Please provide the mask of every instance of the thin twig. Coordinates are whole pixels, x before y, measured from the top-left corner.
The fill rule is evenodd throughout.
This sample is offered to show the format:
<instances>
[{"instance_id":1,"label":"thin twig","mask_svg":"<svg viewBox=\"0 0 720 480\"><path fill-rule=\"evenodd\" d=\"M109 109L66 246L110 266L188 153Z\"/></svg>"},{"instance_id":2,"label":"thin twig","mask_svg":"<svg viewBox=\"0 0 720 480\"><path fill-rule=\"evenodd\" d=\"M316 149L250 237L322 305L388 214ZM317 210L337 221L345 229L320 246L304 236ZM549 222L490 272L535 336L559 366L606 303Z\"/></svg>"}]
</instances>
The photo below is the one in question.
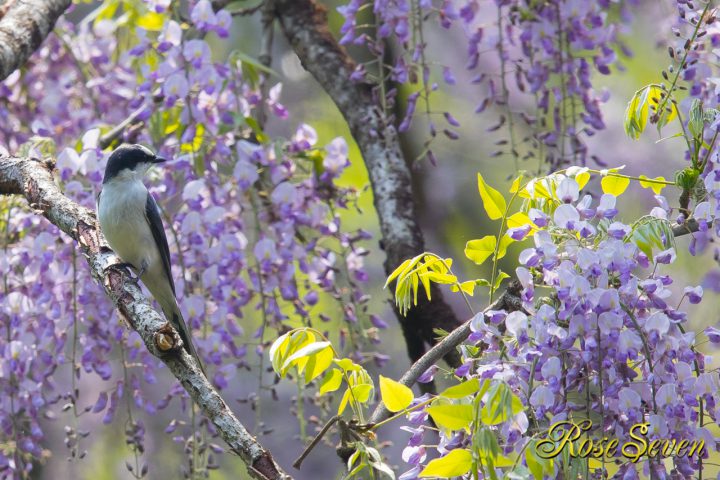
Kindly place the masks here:
<instances>
[{"instance_id":1,"label":"thin twig","mask_svg":"<svg viewBox=\"0 0 720 480\"><path fill-rule=\"evenodd\" d=\"M331 418L323 427L320 431L313 439L310 444L306 447L299 457L297 458L293 464L293 468L300 469L301 465L304 460L309 454L316 446L335 422L339 420L340 416L336 415Z\"/></svg>"}]
</instances>

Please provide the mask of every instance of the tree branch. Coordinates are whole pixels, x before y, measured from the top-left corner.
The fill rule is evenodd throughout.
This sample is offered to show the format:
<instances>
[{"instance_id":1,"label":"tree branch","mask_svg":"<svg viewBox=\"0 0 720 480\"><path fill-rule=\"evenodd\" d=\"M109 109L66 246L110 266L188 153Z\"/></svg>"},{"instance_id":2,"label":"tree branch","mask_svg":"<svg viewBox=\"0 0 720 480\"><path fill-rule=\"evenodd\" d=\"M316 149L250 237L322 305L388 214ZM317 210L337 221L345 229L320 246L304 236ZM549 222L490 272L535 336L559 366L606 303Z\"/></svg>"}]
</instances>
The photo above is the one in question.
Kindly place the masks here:
<instances>
[{"instance_id":1,"label":"tree branch","mask_svg":"<svg viewBox=\"0 0 720 480\"><path fill-rule=\"evenodd\" d=\"M470 325L474 317L472 317L450 333L429 350L411 366L409 370L399 379L399 383L411 388L420 376L450 352L455 350L470 334ZM513 281L499 298L478 315L483 315L492 310L503 310L510 312L522 310L522 301L519 296L523 286L517 281ZM369 424L377 423L388 416L389 412L381 401L370 417Z\"/></svg>"},{"instance_id":2,"label":"tree branch","mask_svg":"<svg viewBox=\"0 0 720 480\"><path fill-rule=\"evenodd\" d=\"M53 29L56 21L71 4L71 0L9 0L0 11L0 81L4 80L14 71L24 65L28 59Z\"/></svg>"},{"instance_id":3,"label":"tree branch","mask_svg":"<svg viewBox=\"0 0 720 480\"><path fill-rule=\"evenodd\" d=\"M694 233L699 231L699 224L697 220L691 217L682 224L673 223L671 226L673 234L676 237ZM708 228L712 227L713 221L708 221Z\"/></svg>"},{"instance_id":4,"label":"tree branch","mask_svg":"<svg viewBox=\"0 0 720 480\"><path fill-rule=\"evenodd\" d=\"M387 275L406 259L425 251L423 235L418 225L410 172L401 150L396 128L380 106L372 85L350 80L356 65L328 31L326 11L313 0L274 0L276 16L286 37L306 70L311 73L334 102L345 119L362 153L370 178L382 236L381 245L387 256L384 266ZM414 362L425 353L425 343L432 346L436 341L434 329L454 330L460 323L453 311L444 301L441 291L433 285L431 302L421 294L417 305L406 318L396 310L406 341L410 357ZM445 360L452 366L459 366L459 357L454 349L445 353Z\"/></svg>"},{"instance_id":5,"label":"tree branch","mask_svg":"<svg viewBox=\"0 0 720 480\"><path fill-rule=\"evenodd\" d=\"M227 444L246 463L250 476L259 480L286 480L291 478L277 464L271 455L241 424L219 394L200 371L193 358L186 353L178 334L160 314L154 310L138 286L126 280L127 276L119 269L112 266L118 262L97 228L95 214L64 196L55 183L52 173L53 163L30 158L0 157L0 195L22 195L27 199L29 206L78 242L80 249L87 261L94 278L104 287L105 291L134 330L139 333L149 351L164 362L202 411L214 424Z\"/></svg>"}]
</instances>

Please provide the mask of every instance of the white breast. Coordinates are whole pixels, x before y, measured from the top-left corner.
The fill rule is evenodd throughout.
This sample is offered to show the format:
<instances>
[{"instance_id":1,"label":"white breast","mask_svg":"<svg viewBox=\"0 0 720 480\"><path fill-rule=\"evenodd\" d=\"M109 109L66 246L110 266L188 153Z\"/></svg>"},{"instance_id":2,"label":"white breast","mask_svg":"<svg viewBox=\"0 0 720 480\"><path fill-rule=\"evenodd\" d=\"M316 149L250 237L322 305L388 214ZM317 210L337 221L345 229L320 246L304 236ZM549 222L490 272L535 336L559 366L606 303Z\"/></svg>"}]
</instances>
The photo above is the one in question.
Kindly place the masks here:
<instances>
[{"instance_id":1,"label":"white breast","mask_svg":"<svg viewBox=\"0 0 720 480\"><path fill-rule=\"evenodd\" d=\"M156 263L157 250L155 246L155 242L147 222L145 212L148 192L141 180L120 178L112 180L104 185L98 201L98 216L101 228L110 246L124 262L131 263L138 271L143 264L150 265Z\"/></svg>"}]
</instances>

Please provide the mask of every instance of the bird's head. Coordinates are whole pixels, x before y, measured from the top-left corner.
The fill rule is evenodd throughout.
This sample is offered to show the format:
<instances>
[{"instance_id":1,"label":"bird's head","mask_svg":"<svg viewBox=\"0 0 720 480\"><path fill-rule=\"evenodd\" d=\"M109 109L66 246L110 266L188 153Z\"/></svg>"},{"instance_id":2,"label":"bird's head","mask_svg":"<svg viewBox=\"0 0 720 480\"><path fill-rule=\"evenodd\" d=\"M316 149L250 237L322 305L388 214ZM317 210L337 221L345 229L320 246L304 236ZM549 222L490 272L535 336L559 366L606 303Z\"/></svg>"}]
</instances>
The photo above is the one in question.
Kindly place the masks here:
<instances>
[{"instance_id":1,"label":"bird's head","mask_svg":"<svg viewBox=\"0 0 720 480\"><path fill-rule=\"evenodd\" d=\"M141 145L135 144L123 144L113 151L108 160L103 180L104 184L114 179L123 180L132 180L141 179L150 167L154 164L165 162L166 160L153 154L149 149Z\"/></svg>"}]
</instances>

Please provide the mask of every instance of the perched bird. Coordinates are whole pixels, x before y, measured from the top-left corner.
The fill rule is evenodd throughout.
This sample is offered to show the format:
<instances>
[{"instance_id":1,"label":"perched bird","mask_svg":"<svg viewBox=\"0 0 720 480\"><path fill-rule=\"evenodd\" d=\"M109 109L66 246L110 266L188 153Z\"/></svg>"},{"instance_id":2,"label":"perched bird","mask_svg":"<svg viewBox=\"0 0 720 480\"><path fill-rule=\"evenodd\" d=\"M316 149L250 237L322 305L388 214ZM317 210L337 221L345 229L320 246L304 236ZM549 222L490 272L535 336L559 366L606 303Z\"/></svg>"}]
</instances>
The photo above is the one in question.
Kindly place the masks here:
<instances>
[{"instance_id":1,"label":"perched bird","mask_svg":"<svg viewBox=\"0 0 720 480\"><path fill-rule=\"evenodd\" d=\"M100 226L110 246L123 262L133 269L160 305L166 317L178 331L188 353L194 357L200 367L204 371L202 364L191 340L191 333L184 320L176 299L174 282L172 276L168 244L158 206L142 181L144 175L152 165L162 163L165 159L158 157L142 145L126 145L119 146L110 156L105 171L101 191L97 199L97 212Z\"/></svg>"}]
</instances>

